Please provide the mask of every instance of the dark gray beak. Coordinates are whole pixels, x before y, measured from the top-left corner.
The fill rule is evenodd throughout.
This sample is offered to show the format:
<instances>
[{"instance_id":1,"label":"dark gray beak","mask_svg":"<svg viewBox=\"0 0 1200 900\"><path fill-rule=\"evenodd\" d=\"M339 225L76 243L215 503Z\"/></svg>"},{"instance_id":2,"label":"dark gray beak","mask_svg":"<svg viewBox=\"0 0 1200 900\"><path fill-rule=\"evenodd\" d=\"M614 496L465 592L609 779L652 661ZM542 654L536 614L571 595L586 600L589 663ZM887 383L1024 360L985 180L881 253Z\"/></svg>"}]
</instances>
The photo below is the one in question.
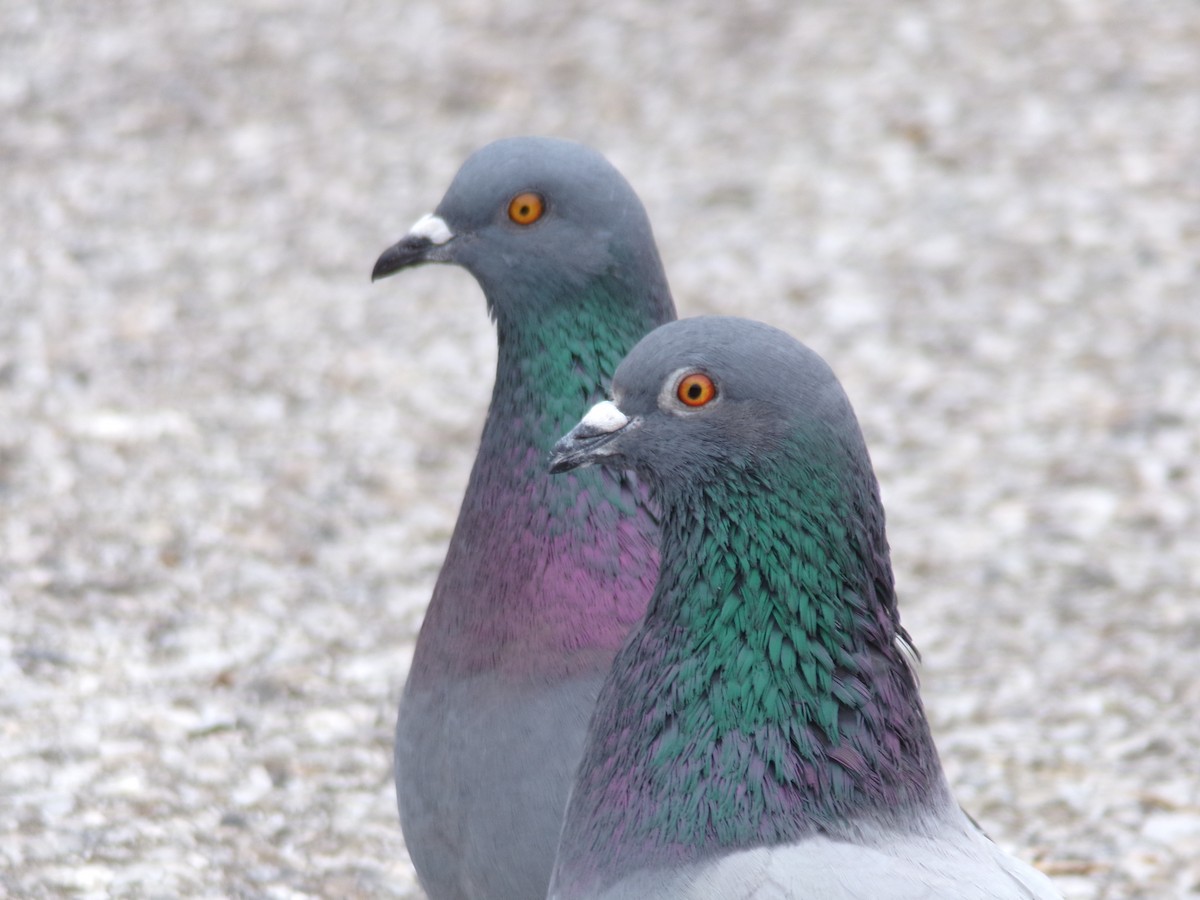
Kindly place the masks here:
<instances>
[{"instance_id":1,"label":"dark gray beak","mask_svg":"<svg viewBox=\"0 0 1200 900\"><path fill-rule=\"evenodd\" d=\"M436 215L428 214L419 220L404 238L383 252L376 262L370 278L373 282L403 269L426 263L448 262L451 258L447 247L455 236L444 221Z\"/></svg>"},{"instance_id":2,"label":"dark gray beak","mask_svg":"<svg viewBox=\"0 0 1200 900\"><path fill-rule=\"evenodd\" d=\"M577 425L552 448L550 459L550 473L557 474L593 464L616 453L615 441L618 436L637 425L640 420L627 418L612 401L604 401L595 405Z\"/></svg>"}]
</instances>

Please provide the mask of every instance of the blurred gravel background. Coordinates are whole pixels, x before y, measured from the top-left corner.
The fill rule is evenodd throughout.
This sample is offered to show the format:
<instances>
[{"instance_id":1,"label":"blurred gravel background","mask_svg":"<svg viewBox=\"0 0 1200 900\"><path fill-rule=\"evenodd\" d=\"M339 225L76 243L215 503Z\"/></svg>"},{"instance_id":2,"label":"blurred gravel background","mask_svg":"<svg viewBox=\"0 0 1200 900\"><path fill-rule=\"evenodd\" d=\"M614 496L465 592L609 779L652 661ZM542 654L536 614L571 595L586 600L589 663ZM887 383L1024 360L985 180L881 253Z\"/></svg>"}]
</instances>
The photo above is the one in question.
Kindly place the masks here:
<instances>
[{"instance_id":1,"label":"blurred gravel background","mask_svg":"<svg viewBox=\"0 0 1200 900\"><path fill-rule=\"evenodd\" d=\"M367 276L378 253L435 203L468 152L503 134L548 133L580 139L607 153L641 193L653 219L681 313L738 312L788 328L828 357L857 403L883 486L906 622L925 655L924 694L957 796L1000 842L1052 873L1070 898L1200 897L1200 5L1192 0L709 2L219 0L197 3L0 0L0 894L13 897L418 897L396 822L389 769L394 703L467 476L491 383L495 342L479 291L465 272L429 268L372 286Z\"/></svg>"}]
</instances>

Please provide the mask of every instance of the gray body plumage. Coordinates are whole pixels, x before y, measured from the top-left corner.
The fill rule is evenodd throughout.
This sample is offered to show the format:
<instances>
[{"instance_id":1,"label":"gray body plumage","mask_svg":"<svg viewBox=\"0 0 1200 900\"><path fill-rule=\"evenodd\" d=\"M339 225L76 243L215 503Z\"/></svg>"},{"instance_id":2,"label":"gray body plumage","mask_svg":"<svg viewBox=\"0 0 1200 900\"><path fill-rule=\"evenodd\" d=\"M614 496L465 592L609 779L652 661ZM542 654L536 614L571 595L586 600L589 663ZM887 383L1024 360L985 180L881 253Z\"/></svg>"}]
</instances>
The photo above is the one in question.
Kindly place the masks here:
<instances>
[{"instance_id":1,"label":"gray body plumage","mask_svg":"<svg viewBox=\"0 0 1200 900\"><path fill-rule=\"evenodd\" d=\"M811 837L793 845L751 848L680 868L641 870L595 894L585 895L591 900L803 900L1042 900L1054 900L1061 897L1045 875L1000 850L955 807L919 826L899 831L868 826L847 838ZM571 895L551 891L550 900L564 900Z\"/></svg>"},{"instance_id":2,"label":"gray body plumage","mask_svg":"<svg viewBox=\"0 0 1200 900\"><path fill-rule=\"evenodd\" d=\"M559 835L565 794L581 752L588 718L601 682L601 676L544 683L499 682L491 675L445 681L428 689L406 690L396 731L395 774L402 827L420 861L423 885L431 898L521 898L543 896L547 874L542 860L552 860Z\"/></svg>"}]
</instances>

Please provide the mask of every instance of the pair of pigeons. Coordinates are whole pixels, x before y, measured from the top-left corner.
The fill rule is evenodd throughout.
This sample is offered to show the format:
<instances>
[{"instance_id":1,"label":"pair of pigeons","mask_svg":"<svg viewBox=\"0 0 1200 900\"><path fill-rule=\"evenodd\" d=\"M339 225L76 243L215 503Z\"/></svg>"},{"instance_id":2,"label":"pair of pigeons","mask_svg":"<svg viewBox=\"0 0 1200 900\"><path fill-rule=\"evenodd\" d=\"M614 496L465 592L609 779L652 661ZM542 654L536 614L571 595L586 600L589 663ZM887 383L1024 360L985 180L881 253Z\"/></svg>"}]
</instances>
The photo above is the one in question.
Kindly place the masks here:
<instances>
[{"instance_id":1,"label":"pair of pigeons","mask_svg":"<svg viewBox=\"0 0 1200 900\"><path fill-rule=\"evenodd\" d=\"M678 320L645 210L626 180L596 152L560 139L520 138L492 143L467 159L438 207L378 259L374 279L423 263L460 264L479 281L498 332L499 356L491 404L458 521L417 642L396 731L395 776L403 834L422 885L432 900L567 898L813 898L1057 898L1046 876L1001 852L958 807L949 791L919 698L908 637L900 623L878 487L856 417L832 370L813 352L776 328L734 317Z\"/></svg>"}]
</instances>

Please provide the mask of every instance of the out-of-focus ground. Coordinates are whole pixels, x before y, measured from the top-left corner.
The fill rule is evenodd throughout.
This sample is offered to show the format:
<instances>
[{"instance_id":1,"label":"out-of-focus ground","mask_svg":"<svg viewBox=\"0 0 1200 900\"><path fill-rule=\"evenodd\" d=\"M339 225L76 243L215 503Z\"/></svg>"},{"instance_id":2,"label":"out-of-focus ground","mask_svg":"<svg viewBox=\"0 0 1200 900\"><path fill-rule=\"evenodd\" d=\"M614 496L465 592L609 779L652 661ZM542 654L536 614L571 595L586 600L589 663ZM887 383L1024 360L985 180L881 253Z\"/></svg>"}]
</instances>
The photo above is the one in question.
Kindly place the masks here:
<instances>
[{"instance_id":1,"label":"out-of-focus ground","mask_svg":"<svg viewBox=\"0 0 1200 900\"><path fill-rule=\"evenodd\" d=\"M477 286L459 270L426 269L371 286L367 276L378 253L435 203L468 152L502 134L551 133L585 141L611 156L650 210L681 313L740 312L787 328L828 357L856 402L883 484L905 620L925 656L924 696L957 797L998 841L1052 873L1069 898L1200 897L1200 5L1188 0L837 3L439 2L0 2L0 894L15 897L418 897L395 817L389 765L394 704L464 485L489 391L495 343Z\"/></svg>"}]
</instances>

